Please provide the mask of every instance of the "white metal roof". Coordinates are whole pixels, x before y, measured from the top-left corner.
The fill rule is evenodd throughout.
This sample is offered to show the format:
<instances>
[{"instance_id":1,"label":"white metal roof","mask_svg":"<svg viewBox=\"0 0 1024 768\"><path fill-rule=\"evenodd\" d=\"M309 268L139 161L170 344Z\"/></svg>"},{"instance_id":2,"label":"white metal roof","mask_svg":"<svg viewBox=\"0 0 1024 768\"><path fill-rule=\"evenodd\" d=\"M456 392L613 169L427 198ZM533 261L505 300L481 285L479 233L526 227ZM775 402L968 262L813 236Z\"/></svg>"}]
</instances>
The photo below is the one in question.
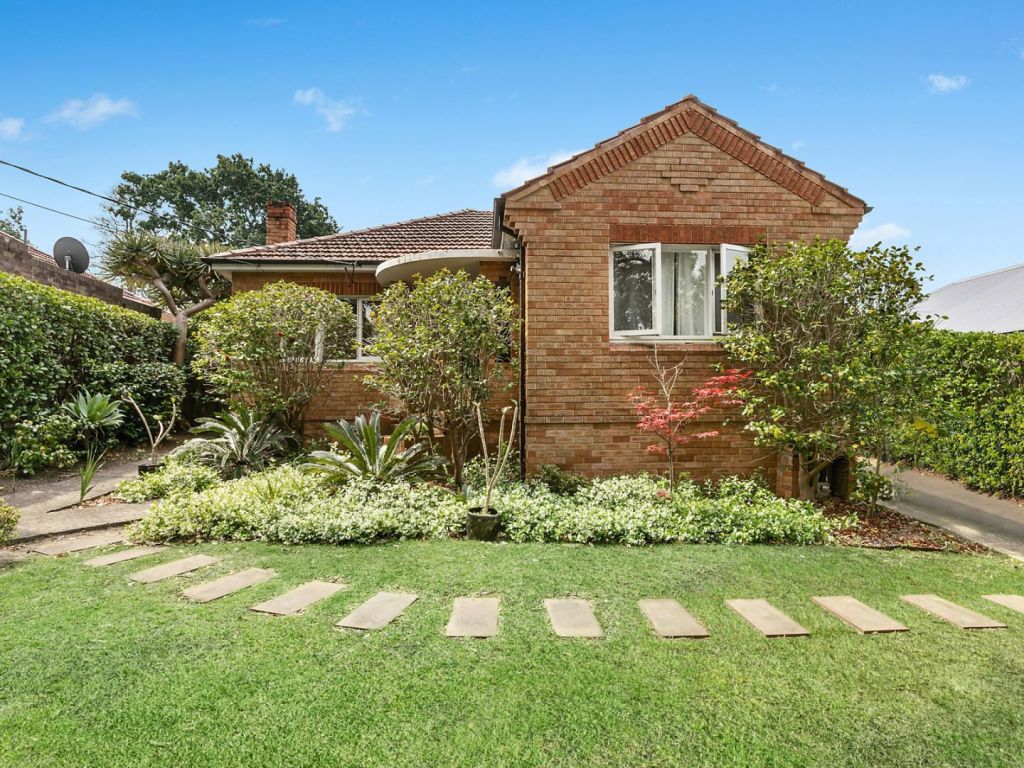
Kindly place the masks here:
<instances>
[{"instance_id":1,"label":"white metal roof","mask_svg":"<svg viewBox=\"0 0 1024 768\"><path fill-rule=\"evenodd\" d=\"M930 294L917 308L920 315L935 315L948 317L936 321L936 327L956 331L984 331L1000 333L1024 331L1024 264L960 280L943 287Z\"/></svg>"}]
</instances>

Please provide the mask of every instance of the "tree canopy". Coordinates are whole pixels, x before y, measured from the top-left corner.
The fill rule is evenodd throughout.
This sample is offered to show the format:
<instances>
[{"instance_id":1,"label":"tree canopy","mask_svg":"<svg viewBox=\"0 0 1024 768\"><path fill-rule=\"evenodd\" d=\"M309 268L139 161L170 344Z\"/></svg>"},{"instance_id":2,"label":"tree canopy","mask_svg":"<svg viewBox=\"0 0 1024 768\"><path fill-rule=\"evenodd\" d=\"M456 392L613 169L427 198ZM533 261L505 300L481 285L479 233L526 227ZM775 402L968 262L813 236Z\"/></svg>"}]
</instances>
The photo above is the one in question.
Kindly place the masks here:
<instances>
[{"instance_id":1,"label":"tree canopy","mask_svg":"<svg viewBox=\"0 0 1024 768\"><path fill-rule=\"evenodd\" d=\"M105 218L119 229L136 229L197 243L219 243L229 249L260 245L265 242L266 206L269 201L288 201L296 208L298 239L336 233L340 227L319 198L307 199L294 175L282 169L274 169L268 164L255 164L253 159L237 153L229 156L218 154L216 164L210 168L196 170L181 162L170 162L166 169L148 175L126 170L111 195L126 205L109 204L104 207ZM153 215L134 209L143 209L158 214Z\"/></svg>"},{"instance_id":2,"label":"tree canopy","mask_svg":"<svg viewBox=\"0 0 1024 768\"><path fill-rule=\"evenodd\" d=\"M859 451L875 449L899 423L913 416L912 403L920 378L913 361L930 323L920 321L914 307L923 299L922 266L906 246L882 248L877 245L860 252L852 250L842 241L757 246L746 265L734 270L728 278L726 303L731 318L738 320L723 343L733 360L751 371L751 376L739 390L751 428L760 444L793 450L801 460L801 496L812 496L818 473L837 459Z\"/></svg>"}]
</instances>

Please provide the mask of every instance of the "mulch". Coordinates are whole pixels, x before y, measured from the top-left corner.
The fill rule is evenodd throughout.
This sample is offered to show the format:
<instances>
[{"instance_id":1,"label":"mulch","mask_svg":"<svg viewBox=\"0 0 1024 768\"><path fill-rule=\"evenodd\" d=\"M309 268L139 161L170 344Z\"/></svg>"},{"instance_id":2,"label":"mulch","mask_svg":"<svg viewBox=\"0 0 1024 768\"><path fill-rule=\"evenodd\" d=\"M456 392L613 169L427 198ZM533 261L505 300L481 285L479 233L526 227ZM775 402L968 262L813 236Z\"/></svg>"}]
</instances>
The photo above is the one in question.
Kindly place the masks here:
<instances>
[{"instance_id":1,"label":"mulch","mask_svg":"<svg viewBox=\"0 0 1024 768\"><path fill-rule=\"evenodd\" d=\"M879 549L904 549L941 552L966 553L984 553L989 551L986 547L935 527L907 517L879 504L873 513L868 504L830 499L823 503L825 517L840 517L854 514L857 518L857 524L834 533L841 545Z\"/></svg>"}]
</instances>

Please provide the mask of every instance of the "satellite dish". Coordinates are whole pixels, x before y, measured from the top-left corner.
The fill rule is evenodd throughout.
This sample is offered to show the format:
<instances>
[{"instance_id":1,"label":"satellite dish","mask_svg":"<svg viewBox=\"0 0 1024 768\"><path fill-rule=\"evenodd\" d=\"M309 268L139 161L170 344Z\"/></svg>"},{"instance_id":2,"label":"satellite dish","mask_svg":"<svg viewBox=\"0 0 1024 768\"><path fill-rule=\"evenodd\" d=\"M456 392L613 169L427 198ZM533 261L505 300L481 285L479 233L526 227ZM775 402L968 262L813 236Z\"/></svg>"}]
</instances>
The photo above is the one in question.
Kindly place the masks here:
<instances>
[{"instance_id":1,"label":"satellite dish","mask_svg":"<svg viewBox=\"0 0 1024 768\"><path fill-rule=\"evenodd\" d=\"M58 265L65 269L69 269L77 273L84 273L89 265L89 255L85 246L77 239L70 237L62 237L56 241L53 247L53 258Z\"/></svg>"}]
</instances>

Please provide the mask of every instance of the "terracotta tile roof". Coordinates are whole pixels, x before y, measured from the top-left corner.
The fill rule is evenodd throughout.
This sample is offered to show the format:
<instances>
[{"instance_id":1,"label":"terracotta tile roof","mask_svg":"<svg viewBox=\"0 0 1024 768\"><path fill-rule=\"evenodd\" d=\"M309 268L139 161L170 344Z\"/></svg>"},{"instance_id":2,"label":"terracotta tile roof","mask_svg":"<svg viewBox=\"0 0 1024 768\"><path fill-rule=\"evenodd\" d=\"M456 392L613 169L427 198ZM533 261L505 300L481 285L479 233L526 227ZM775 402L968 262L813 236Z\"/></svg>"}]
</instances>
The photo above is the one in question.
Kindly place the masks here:
<instances>
[{"instance_id":1,"label":"terracotta tile roof","mask_svg":"<svg viewBox=\"0 0 1024 768\"><path fill-rule=\"evenodd\" d=\"M760 138L690 94L681 100L643 118L636 124L549 169L543 174L501 195L506 199L519 199L542 185L550 185L553 197L557 200L672 140L683 133L690 131L813 204L818 205L826 194L830 194L851 207L866 208L866 202Z\"/></svg>"},{"instance_id":2,"label":"terracotta tile roof","mask_svg":"<svg viewBox=\"0 0 1024 768\"><path fill-rule=\"evenodd\" d=\"M209 261L217 262L236 259L244 261L285 260L305 261L310 260L379 262L398 256L440 249L489 248L492 240L493 215L491 211L465 209L457 211L363 229L265 246L257 246L220 253L210 257Z\"/></svg>"}]
</instances>

